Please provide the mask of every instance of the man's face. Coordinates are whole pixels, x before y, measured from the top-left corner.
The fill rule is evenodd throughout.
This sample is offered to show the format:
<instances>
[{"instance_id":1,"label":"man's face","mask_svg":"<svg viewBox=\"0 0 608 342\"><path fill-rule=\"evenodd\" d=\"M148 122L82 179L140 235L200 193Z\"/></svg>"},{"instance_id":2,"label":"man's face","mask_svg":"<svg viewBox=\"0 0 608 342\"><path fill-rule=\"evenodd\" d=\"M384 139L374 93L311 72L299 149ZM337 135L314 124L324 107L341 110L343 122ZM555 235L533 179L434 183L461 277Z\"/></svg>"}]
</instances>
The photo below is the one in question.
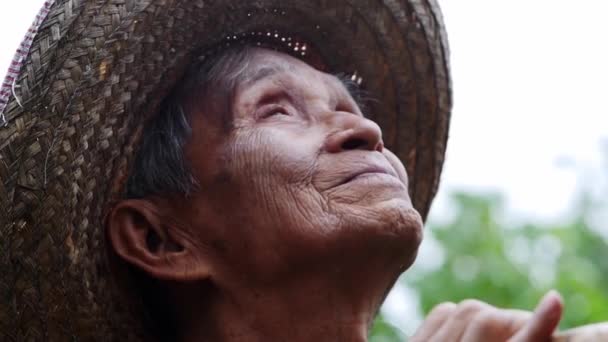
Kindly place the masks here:
<instances>
[{"instance_id":1,"label":"man's face","mask_svg":"<svg viewBox=\"0 0 608 342\"><path fill-rule=\"evenodd\" d=\"M362 115L358 106L339 80L287 55L258 48L246 67L244 80L238 84L232 104L233 113L205 113L202 108L192 110L193 137L185 149L193 174L200 184L200 190L179 205L180 219L187 226L204 256L223 277L258 282L266 282L281 279L290 273L312 271L325 267L344 269L358 267L366 262L395 265L397 274L410 265L414 258L422 235L422 225L419 215L412 207L408 192L406 171L400 161L383 146L380 128ZM229 116L234 120L228 133L219 116Z\"/></svg>"}]
</instances>

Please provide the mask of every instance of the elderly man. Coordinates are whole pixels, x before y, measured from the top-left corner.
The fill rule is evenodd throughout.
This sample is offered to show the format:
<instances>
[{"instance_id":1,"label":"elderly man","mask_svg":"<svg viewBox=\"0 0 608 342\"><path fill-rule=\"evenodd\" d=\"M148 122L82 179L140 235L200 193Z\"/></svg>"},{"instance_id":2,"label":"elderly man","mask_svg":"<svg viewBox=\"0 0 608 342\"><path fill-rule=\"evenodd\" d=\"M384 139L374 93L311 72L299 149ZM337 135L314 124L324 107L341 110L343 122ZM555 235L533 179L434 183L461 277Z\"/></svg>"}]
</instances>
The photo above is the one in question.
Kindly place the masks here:
<instances>
[{"instance_id":1,"label":"elderly man","mask_svg":"<svg viewBox=\"0 0 608 342\"><path fill-rule=\"evenodd\" d=\"M422 222L435 192L445 149L450 104L446 41L435 2L347 1L77 1L48 1L31 31L39 34L26 40L12 69L0 106L6 126L0 130L2 229L0 335L5 340L303 341L365 341L376 312L397 277L413 263L422 237ZM560 296L550 292L533 313L501 309L476 301L440 305L428 316L412 341L543 341L551 338L562 313Z\"/></svg>"},{"instance_id":2,"label":"elderly man","mask_svg":"<svg viewBox=\"0 0 608 342\"><path fill-rule=\"evenodd\" d=\"M148 327L162 328L168 340L203 341L364 341L378 307L399 274L411 265L422 237L422 223L408 196L406 171L399 159L384 146L379 126L365 117L360 105L348 90L352 83L319 71L288 54L244 46L225 51L187 73L187 78L163 104L160 115L144 130L141 148L127 186L127 198L115 205L108 219L109 236L120 257L144 272L142 284L149 284L152 319ZM442 305L415 339L425 341L431 338L442 341L462 336L464 340L506 339L517 333L522 342L550 336L560 317L560 302L551 296L533 319L471 301L456 309ZM481 314L495 322L470 323ZM165 305L158 307L159 298Z\"/></svg>"}]
</instances>

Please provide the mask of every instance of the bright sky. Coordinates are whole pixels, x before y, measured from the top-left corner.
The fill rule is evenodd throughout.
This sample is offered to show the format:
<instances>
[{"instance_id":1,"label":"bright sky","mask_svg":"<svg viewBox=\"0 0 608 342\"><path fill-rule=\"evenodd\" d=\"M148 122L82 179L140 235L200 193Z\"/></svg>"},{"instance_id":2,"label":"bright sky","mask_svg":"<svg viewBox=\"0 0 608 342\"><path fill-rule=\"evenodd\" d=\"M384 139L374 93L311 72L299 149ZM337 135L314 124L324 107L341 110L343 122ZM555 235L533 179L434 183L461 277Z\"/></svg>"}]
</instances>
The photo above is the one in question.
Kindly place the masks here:
<instances>
[{"instance_id":1,"label":"bright sky","mask_svg":"<svg viewBox=\"0 0 608 342\"><path fill-rule=\"evenodd\" d=\"M441 190L458 188L483 190L498 189L507 194L512 215L553 220L565 216L577 190L586 182L607 181L600 173L601 147L608 148L608 106L606 99L608 72L608 21L604 18L608 10L608 2L604 0L513 0L507 1L485 0L439 0L443 10L451 46L454 93L454 110L445 171ZM438 220L444 214L441 195L433 213Z\"/></svg>"},{"instance_id":2,"label":"bright sky","mask_svg":"<svg viewBox=\"0 0 608 342\"><path fill-rule=\"evenodd\" d=\"M508 195L508 219L531 218L546 220L557 220L566 217L577 192L583 185L599 192L598 182L608 183L604 170L602 156L608 156L608 85L608 21L605 17L608 12L608 0L439 0L443 10L451 46L454 95L455 102L446 164L440 194L432 212L432 220L442 220L449 216L450 210L446 195L451 188L481 191L498 190ZM0 74L7 69L13 53L41 5L41 0L0 2ZM399 287L389 298L386 310L401 321L406 332L413 327L402 320L415 314L412 305L415 295ZM424 249L419 257L424 259Z\"/></svg>"}]
</instances>

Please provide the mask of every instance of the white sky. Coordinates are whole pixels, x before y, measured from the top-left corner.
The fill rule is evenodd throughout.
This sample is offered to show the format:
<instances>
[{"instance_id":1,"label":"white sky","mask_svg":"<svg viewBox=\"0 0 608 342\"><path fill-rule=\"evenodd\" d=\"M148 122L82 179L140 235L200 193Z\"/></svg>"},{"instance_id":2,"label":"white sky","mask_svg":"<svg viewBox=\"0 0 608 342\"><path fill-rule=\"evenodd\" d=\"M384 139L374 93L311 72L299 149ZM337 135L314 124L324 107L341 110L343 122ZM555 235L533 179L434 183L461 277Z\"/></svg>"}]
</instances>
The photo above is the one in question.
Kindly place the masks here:
<instances>
[{"instance_id":1,"label":"white sky","mask_svg":"<svg viewBox=\"0 0 608 342\"><path fill-rule=\"evenodd\" d=\"M443 10L451 46L454 87L454 105L452 126L442 190L457 188L482 190L497 189L507 193L512 214L516 216L530 216L542 219L556 219L564 216L582 183L599 181L601 140L608 141L608 106L606 102L608 86L608 21L604 18L608 10L608 0L502 0L439 0ZM441 219L443 206L441 195L434 211L434 218Z\"/></svg>"},{"instance_id":2,"label":"white sky","mask_svg":"<svg viewBox=\"0 0 608 342\"><path fill-rule=\"evenodd\" d=\"M452 117L451 134L441 191L432 213L432 220L442 220L449 216L450 208L446 195L451 188L479 191L498 190L507 195L509 209L507 215L509 219L528 218L558 220L567 216L577 191L585 186L597 191L599 182L608 183L602 164L601 145L608 153L608 42L608 0L439 0L443 10L451 46L455 106ZM0 2L0 75L6 70L14 52L42 3L41 0ZM386 310L403 323L403 318L415 316L415 294L399 287L389 298ZM403 329L411 332L412 324L404 324ZM424 247L419 258L424 258Z\"/></svg>"}]
</instances>

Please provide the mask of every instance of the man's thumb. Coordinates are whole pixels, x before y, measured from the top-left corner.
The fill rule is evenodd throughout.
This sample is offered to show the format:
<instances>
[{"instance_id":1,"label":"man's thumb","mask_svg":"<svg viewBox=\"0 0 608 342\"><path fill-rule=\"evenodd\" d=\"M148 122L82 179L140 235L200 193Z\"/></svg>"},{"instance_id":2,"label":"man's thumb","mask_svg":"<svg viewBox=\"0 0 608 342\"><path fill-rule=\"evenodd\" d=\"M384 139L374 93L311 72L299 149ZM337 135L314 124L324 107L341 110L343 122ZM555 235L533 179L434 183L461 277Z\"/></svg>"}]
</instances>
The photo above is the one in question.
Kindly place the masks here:
<instances>
[{"instance_id":1,"label":"man's thumb","mask_svg":"<svg viewBox=\"0 0 608 342\"><path fill-rule=\"evenodd\" d=\"M554 290L551 290L542 298L535 310L529 322L516 334L508 341L512 342L549 341L560 321L563 309L563 301L559 293Z\"/></svg>"}]
</instances>

